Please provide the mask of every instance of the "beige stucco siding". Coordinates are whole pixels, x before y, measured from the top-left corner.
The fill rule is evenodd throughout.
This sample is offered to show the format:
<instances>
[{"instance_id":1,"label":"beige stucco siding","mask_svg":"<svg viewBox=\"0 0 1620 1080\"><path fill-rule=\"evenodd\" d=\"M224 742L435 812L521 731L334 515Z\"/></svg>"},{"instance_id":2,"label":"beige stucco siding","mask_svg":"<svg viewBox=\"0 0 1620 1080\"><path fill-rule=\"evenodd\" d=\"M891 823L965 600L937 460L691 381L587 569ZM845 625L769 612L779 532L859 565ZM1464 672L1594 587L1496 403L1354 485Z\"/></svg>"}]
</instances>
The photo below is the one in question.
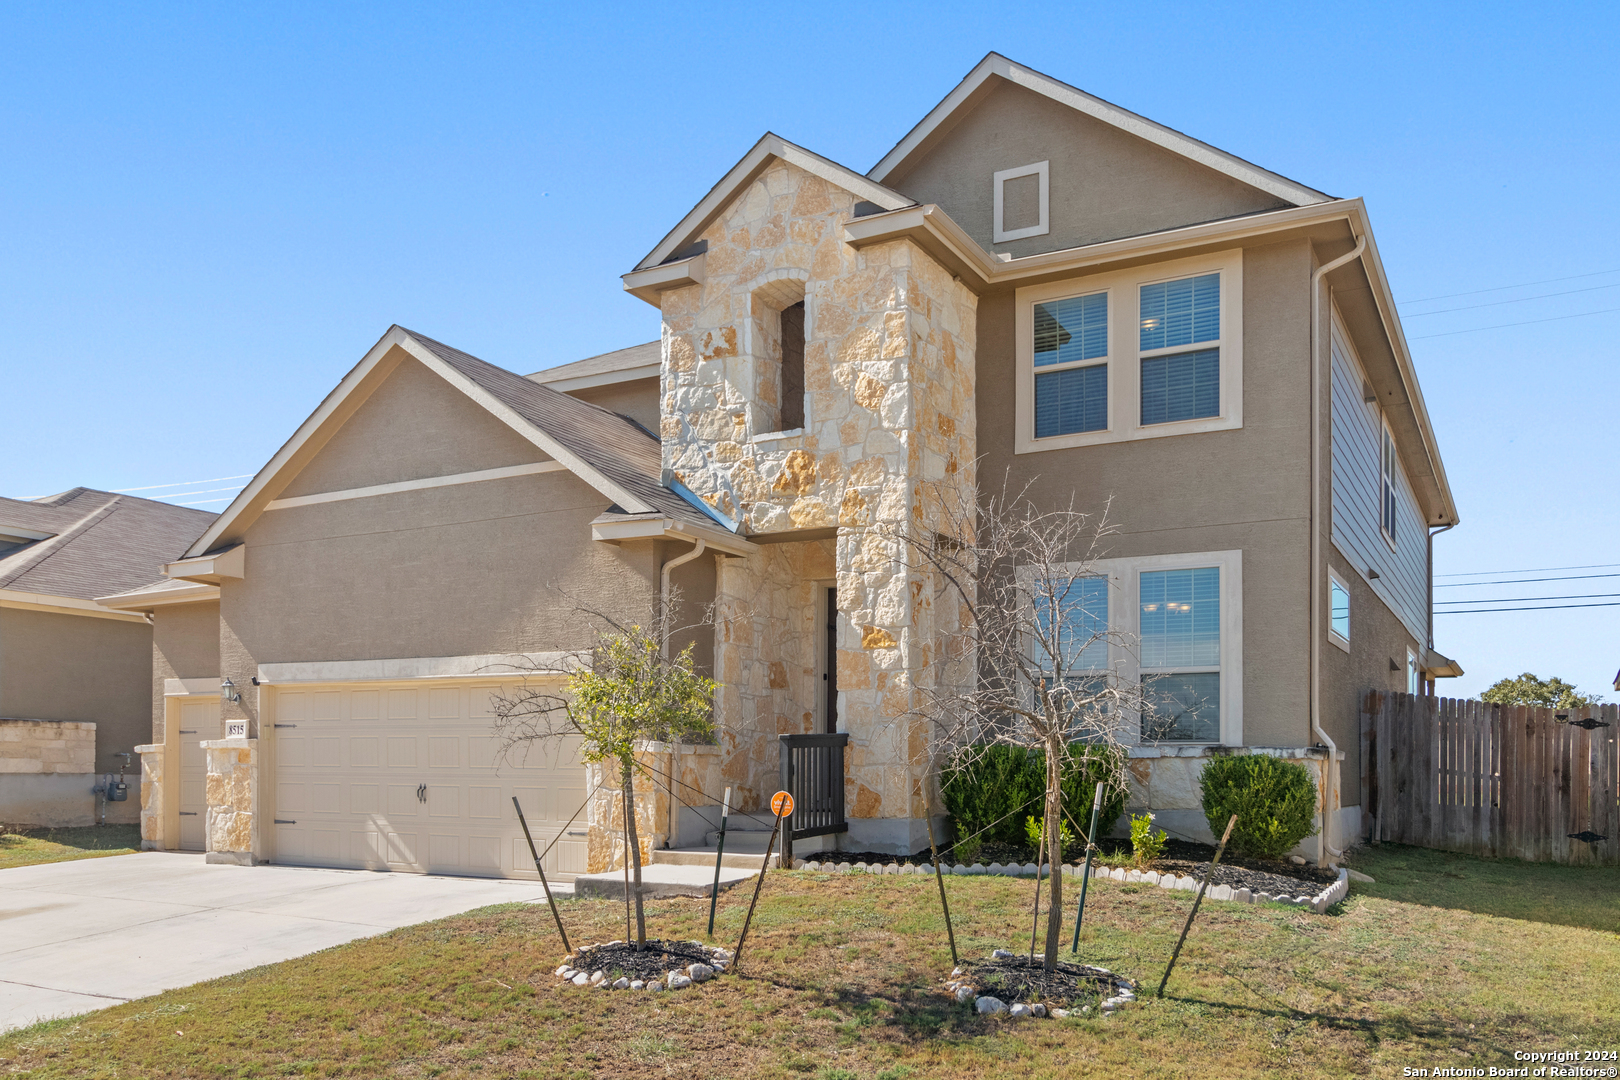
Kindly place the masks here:
<instances>
[{"instance_id":1,"label":"beige stucco siding","mask_svg":"<svg viewBox=\"0 0 1620 1080\"><path fill-rule=\"evenodd\" d=\"M1020 86L1005 84L993 91L905 175L888 177L884 182L922 203L937 203L986 249L1018 257L1282 207L1283 201ZM1049 160L1050 233L998 244L993 243L993 173Z\"/></svg>"},{"instance_id":2,"label":"beige stucco siding","mask_svg":"<svg viewBox=\"0 0 1620 1080\"><path fill-rule=\"evenodd\" d=\"M630 418L654 434L660 430L659 379L654 377L614 384L569 391L570 396Z\"/></svg>"},{"instance_id":3,"label":"beige stucco siding","mask_svg":"<svg viewBox=\"0 0 1620 1080\"><path fill-rule=\"evenodd\" d=\"M0 717L96 723L96 772L116 771L118 761L110 756L148 742L151 719L150 693L152 630L145 624L46 612L0 608ZM134 821L139 814L137 801L111 805L108 821Z\"/></svg>"},{"instance_id":4,"label":"beige stucco siding","mask_svg":"<svg viewBox=\"0 0 1620 1080\"><path fill-rule=\"evenodd\" d=\"M164 742L164 696L166 680L215 678L219 677L219 604L216 600L197 603L161 606L153 614L152 677L152 743Z\"/></svg>"},{"instance_id":5,"label":"beige stucco siding","mask_svg":"<svg viewBox=\"0 0 1620 1080\"><path fill-rule=\"evenodd\" d=\"M290 497L464 473L545 460L548 456L413 358L403 361L279 495Z\"/></svg>"},{"instance_id":6,"label":"beige stucco siding","mask_svg":"<svg viewBox=\"0 0 1620 1080\"><path fill-rule=\"evenodd\" d=\"M1007 474L1014 489L1029 481L1033 497L1043 505L1066 504L1072 492L1083 509L1100 510L1110 495L1116 497L1112 517L1120 527L1106 554L1115 557L1242 549L1244 587L1243 740L1250 745L1301 746L1311 743L1308 716L1309 403L1308 340L1310 250L1303 241L1244 249L1243 428L1015 455L1014 451L1014 297L1010 291L984 297L980 304L978 350L978 444L984 459L980 475L999 482Z\"/></svg>"}]
</instances>

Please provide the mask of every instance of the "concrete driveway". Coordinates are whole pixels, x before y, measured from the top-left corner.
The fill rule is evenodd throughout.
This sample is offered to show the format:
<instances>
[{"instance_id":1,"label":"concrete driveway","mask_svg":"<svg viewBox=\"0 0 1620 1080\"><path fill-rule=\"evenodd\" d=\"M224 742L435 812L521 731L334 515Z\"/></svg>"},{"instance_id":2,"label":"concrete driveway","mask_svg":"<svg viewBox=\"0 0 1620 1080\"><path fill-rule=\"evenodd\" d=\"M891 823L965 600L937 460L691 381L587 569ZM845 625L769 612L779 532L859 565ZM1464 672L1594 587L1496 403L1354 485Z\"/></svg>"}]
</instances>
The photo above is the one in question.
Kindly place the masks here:
<instances>
[{"instance_id":1,"label":"concrete driveway","mask_svg":"<svg viewBox=\"0 0 1620 1080\"><path fill-rule=\"evenodd\" d=\"M544 900L538 882L265 866L251 868L205 864L202 854L145 853L0 870L0 1032L49 1018L77 1014L289 958L400 927L496 903ZM552 885L555 892L572 894L572 885Z\"/></svg>"}]
</instances>

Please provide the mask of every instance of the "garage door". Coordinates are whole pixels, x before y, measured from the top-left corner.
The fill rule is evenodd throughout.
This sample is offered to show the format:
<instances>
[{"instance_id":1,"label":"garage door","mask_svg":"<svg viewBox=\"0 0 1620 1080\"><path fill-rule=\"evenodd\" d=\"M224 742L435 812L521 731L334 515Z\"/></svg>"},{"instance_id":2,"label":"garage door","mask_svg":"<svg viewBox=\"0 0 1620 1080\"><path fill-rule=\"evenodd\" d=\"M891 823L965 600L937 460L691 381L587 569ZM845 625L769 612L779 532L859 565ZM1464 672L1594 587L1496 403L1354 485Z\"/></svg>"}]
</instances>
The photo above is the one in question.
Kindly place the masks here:
<instances>
[{"instance_id":1,"label":"garage door","mask_svg":"<svg viewBox=\"0 0 1620 1080\"><path fill-rule=\"evenodd\" d=\"M367 684L274 688L270 703L273 791L272 860L284 864L509 877L538 877L511 800L517 796L540 850L557 838L585 798L585 773L576 739L554 740L502 757L490 700L501 684L421 681L403 685ZM546 873L565 881L586 870L586 816L582 812L545 858Z\"/></svg>"}]
</instances>

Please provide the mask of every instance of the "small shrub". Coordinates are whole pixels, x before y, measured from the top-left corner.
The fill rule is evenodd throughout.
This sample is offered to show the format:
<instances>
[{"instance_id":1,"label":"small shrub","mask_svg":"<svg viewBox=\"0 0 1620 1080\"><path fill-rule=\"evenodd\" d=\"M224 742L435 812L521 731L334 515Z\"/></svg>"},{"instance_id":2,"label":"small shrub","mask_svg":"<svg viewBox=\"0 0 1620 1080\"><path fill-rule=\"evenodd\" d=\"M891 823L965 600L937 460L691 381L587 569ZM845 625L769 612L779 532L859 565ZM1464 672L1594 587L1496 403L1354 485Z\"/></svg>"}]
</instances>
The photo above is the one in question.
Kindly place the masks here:
<instances>
[{"instance_id":1,"label":"small shrub","mask_svg":"<svg viewBox=\"0 0 1620 1080\"><path fill-rule=\"evenodd\" d=\"M1133 865L1134 857L1132 853L1122 850L1097 854L1095 861L1100 864L1111 868L1123 868Z\"/></svg>"},{"instance_id":2,"label":"small shrub","mask_svg":"<svg viewBox=\"0 0 1620 1080\"><path fill-rule=\"evenodd\" d=\"M1130 835L1133 852L1133 863L1139 869L1146 869L1163 856L1167 840L1167 834L1161 829L1155 830L1153 826L1154 815L1150 813L1133 815L1131 819Z\"/></svg>"},{"instance_id":3,"label":"small shrub","mask_svg":"<svg viewBox=\"0 0 1620 1080\"><path fill-rule=\"evenodd\" d=\"M958 863L971 865L978 861L982 848L982 839L976 835L956 842L953 849L954 857Z\"/></svg>"},{"instance_id":4,"label":"small shrub","mask_svg":"<svg viewBox=\"0 0 1620 1080\"><path fill-rule=\"evenodd\" d=\"M1229 844L1237 851L1272 859L1280 858L1297 844L1317 831L1313 821L1317 807L1317 788L1309 771L1300 764L1258 754L1214 758L1203 770L1200 781L1203 809L1213 834L1218 837L1223 833L1232 814L1238 815Z\"/></svg>"},{"instance_id":5,"label":"small shrub","mask_svg":"<svg viewBox=\"0 0 1620 1080\"><path fill-rule=\"evenodd\" d=\"M1025 832L1028 843L1038 851L1042 850L1044 842L1044 818L1037 818L1033 816L1026 816ZM1060 821L1060 838L1064 852L1071 850L1075 842L1075 836L1067 821Z\"/></svg>"},{"instance_id":6,"label":"small shrub","mask_svg":"<svg viewBox=\"0 0 1620 1080\"><path fill-rule=\"evenodd\" d=\"M1006 745L976 747L965 761L948 766L941 777L941 789L946 809L959 836L982 832L982 840L1016 844L1026 839L1020 818L1037 803L1045 791L1045 753ZM1121 773L1122 765L1098 758L1094 749L1082 744L1073 745L1061 778L1066 816L1082 830L1088 827L1095 784L1105 782L1105 794L1098 818L1098 835L1107 835L1123 812L1126 790Z\"/></svg>"}]
</instances>

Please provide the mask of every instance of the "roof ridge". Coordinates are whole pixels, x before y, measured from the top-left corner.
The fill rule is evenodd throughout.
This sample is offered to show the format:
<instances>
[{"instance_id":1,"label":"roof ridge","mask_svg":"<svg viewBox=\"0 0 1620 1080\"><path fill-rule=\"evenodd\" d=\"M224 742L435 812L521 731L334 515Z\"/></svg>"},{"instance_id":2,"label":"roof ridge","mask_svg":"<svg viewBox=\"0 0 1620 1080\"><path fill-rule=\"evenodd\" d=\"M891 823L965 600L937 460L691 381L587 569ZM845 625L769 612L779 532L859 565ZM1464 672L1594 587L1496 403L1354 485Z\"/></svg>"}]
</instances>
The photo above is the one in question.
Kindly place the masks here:
<instances>
[{"instance_id":1,"label":"roof ridge","mask_svg":"<svg viewBox=\"0 0 1620 1080\"><path fill-rule=\"evenodd\" d=\"M4 588L63 550L72 542L108 516L123 497L114 493L109 500L74 523L57 535L49 537L16 553L18 560L16 566L0 574L0 588Z\"/></svg>"}]
</instances>

